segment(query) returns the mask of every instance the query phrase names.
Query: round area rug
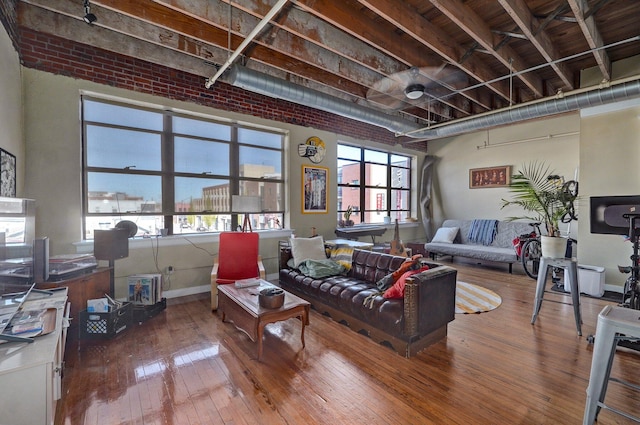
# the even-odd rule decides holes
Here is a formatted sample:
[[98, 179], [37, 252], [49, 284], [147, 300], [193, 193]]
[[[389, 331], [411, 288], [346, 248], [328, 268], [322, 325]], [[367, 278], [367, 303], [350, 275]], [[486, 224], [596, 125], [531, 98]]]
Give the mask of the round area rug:
[[492, 291], [474, 284], [458, 281], [456, 288], [456, 300], [455, 313], [462, 313], [466, 314], [471, 313], [478, 313], [490, 311], [496, 308], [501, 304], [502, 300], [499, 295]]

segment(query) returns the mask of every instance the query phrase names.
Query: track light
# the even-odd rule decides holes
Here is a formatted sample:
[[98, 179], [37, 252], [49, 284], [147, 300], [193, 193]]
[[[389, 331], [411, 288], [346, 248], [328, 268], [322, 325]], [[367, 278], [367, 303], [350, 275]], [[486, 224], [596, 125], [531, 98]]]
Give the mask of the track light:
[[84, 8], [85, 14], [83, 18], [84, 22], [85, 22], [90, 25], [91, 25], [98, 20], [95, 14], [91, 13], [90, 5], [89, 0], [85, 0], [84, 3]]
[[406, 97], [412, 100], [415, 100], [421, 97], [424, 93], [424, 86], [421, 84], [412, 84], [408, 86], [407, 87], [404, 92]]

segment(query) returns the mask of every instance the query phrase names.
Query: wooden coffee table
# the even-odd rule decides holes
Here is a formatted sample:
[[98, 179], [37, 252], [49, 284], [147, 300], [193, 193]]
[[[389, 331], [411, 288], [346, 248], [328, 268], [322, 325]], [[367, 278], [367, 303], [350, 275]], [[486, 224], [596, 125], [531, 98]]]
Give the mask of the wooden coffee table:
[[295, 317], [301, 320], [301, 340], [303, 348], [305, 347], [304, 334], [305, 326], [309, 324], [310, 303], [286, 291], [284, 303], [282, 307], [275, 309], [264, 308], [259, 305], [258, 296], [260, 290], [276, 286], [262, 279], [260, 285], [243, 288], [236, 288], [234, 284], [218, 285], [219, 304], [218, 309], [221, 313], [223, 322], [227, 319], [232, 322], [239, 329], [246, 333], [251, 340], [258, 343], [258, 360], [261, 360], [263, 350], [262, 343], [264, 327], [269, 324]]

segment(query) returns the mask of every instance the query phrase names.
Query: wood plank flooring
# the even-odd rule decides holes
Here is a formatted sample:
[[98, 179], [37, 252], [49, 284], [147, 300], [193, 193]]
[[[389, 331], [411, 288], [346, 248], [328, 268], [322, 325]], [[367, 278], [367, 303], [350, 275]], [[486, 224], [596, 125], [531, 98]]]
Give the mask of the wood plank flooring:
[[[246, 335], [210, 312], [209, 294], [169, 300], [166, 311], [112, 340], [89, 343], [71, 341], [67, 348], [62, 400], [57, 403], [56, 425], [166, 424], [170, 425], [229, 424], [581, 424], [593, 350], [585, 337], [595, 333], [597, 315], [609, 302], [582, 296], [583, 338], [577, 335], [571, 305], [545, 301], [535, 325], [531, 326], [535, 282], [516, 269], [512, 275], [503, 268], [455, 262], [459, 280], [482, 285], [501, 295], [503, 305], [489, 313], [455, 316], [447, 337], [409, 360], [313, 310], [305, 332], [306, 348], [301, 348], [299, 320], [294, 319], [266, 326], [263, 361], [257, 362], [257, 347]], [[640, 352], [619, 348], [611, 374], [640, 384]], [[640, 417], [640, 393], [611, 383], [606, 402]], [[603, 410], [597, 424], [626, 424], [632, 421]], [[571, 300], [559, 294], [546, 294], [547, 299]]]

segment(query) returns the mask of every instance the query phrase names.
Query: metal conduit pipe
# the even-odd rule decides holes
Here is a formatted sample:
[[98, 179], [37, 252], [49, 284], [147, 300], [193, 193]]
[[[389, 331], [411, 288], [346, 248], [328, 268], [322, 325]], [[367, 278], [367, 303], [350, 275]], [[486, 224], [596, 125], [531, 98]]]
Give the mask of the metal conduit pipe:
[[607, 87], [599, 88], [573, 95], [566, 95], [560, 98], [539, 102], [524, 106], [515, 107], [499, 112], [483, 115], [455, 123], [447, 124], [440, 127], [420, 130], [406, 135], [422, 139], [434, 139], [452, 136], [479, 130], [562, 113], [574, 111], [588, 107], [599, 106], [611, 103], [640, 97], [640, 79], [630, 81], [626, 81]]
[[236, 64], [232, 66], [229, 76], [229, 82], [234, 86], [253, 92], [307, 106], [356, 120], [385, 128], [395, 133], [409, 132], [419, 130], [422, 126], [394, 116], [349, 102], [312, 89], [307, 88]]
[[640, 97], [640, 79], [628, 80], [605, 87], [586, 91], [544, 101], [538, 101], [528, 105], [512, 107], [506, 110], [482, 115], [426, 129], [418, 124], [368, 108], [268, 75], [235, 64], [231, 69], [230, 84], [246, 90], [308, 106], [345, 117], [385, 128], [399, 135], [404, 135], [423, 140], [443, 138], [479, 130], [576, 110]]

